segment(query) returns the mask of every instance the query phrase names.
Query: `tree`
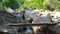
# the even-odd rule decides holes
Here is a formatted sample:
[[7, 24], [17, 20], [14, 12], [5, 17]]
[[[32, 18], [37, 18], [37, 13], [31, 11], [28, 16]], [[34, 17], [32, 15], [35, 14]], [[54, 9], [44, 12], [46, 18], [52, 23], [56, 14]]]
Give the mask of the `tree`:
[[47, 5], [51, 8], [58, 9], [60, 9], [60, 1], [58, 0], [44, 0], [44, 5], [46, 10], [47, 7], [48, 10]]
[[34, 9], [37, 8], [43, 8], [43, 0], [25, 0], [24, 4], [19, 8], [23, 7], [21, 8], [25, 7]]
[[4, 10], [5, 10], [9, 8], [14, 9], [14, 10], [19, 8], [22, 4], [23, 2], [24, 4], [23, 0], [2, 0], [3, 2], [2, 1], [3, 9]]

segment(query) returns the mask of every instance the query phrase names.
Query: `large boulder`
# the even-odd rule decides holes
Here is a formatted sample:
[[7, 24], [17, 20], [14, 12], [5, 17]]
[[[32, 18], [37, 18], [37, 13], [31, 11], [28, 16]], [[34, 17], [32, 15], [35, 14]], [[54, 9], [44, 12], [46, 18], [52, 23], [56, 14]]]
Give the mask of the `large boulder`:
[[34, 18], [34, 23], [51, 23], [50, 19], [51, 21], [51, 15], [48, 13], [44, 13], [44, 14], [40, 16], [35, 19]]

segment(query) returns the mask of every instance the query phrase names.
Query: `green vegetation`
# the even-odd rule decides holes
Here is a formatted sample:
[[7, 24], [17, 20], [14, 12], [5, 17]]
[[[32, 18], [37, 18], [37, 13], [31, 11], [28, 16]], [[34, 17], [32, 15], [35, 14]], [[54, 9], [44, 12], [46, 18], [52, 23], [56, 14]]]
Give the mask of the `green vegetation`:
[[23, 7], [27, 7], [29, 10], [30, 8], [33, 9], [37, 8], [42, 9], [49, 9], [48, 6], [51, 8], [56, 9], [60, 9], [60, 1], [58, 0], [0, 0], [0, 9], [4, 10], [8, 10], [8, 8], [16, 9], [20, 8], [19, 9], [25, 8]]

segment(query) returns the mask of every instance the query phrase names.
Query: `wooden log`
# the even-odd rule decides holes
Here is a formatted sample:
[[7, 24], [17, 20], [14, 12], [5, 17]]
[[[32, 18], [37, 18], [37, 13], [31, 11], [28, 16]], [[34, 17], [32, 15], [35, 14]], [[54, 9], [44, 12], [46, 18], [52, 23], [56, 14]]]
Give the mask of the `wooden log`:
[[32, 23], [34, 24], [30, 23], [9, 23], [6, 25], [13, 26], [18, 26], [16, 27], [23, 26], [35, 26], [44, 25], [53, 26], [51, 25], [56, 25], [58, 23]]

